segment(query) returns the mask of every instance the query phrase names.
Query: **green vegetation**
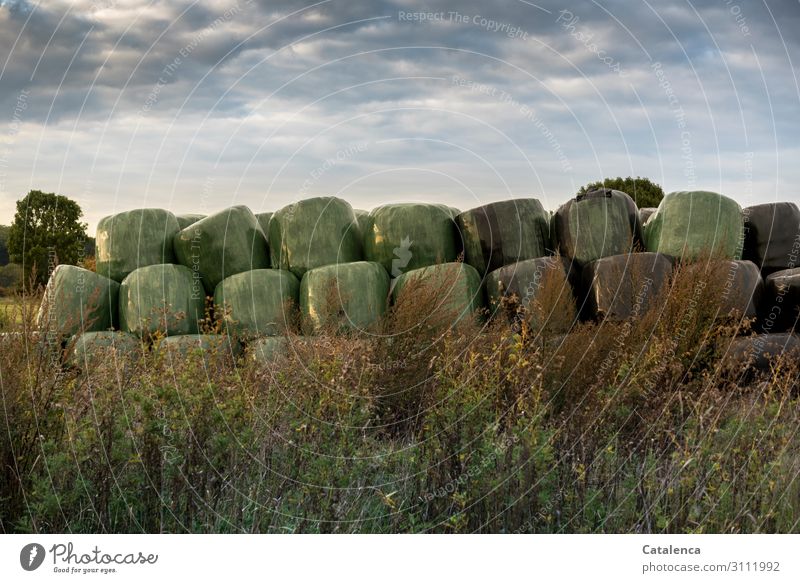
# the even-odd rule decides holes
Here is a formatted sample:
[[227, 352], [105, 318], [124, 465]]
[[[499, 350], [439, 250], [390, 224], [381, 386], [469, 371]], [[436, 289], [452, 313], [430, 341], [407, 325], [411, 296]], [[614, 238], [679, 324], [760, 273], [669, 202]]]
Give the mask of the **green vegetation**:
[[33, 190], [16, 203], [16, 213], [8, 235], [8, 254], [11, 262], [21, 264], [27, 273], [31, 273], [37, 284], [43, 284], [47, 281], [49, 270], [54, 266], [61, 263], [76, 265], [84, 257], [87, 243], [86, 224], [81, 222], [82, 210], [76, 202], [64, 196]]
[[[576, 323], [567, 336], [544, 327], [539, 335], [522, 323], [516, 332], [501, 317], [485, 328], [465, 318], [447, 329], [456, 318], [436, 306], [442, 295], [438, 288], [411, 294], [387, 313], [378, 336], [348, 332], [303, 340], [289, 335], [286, 355], [265, 359], [204, 359], [199, 354], [176, 360], [160, 350], [135, 357], [109, 356], [85, 373], [57, 367], [46, 350], [32, 350], [34, 313], [28, 308], [16, 329], [24, 334], [3, 338], [0, 378], [4, 411], [0, 433], [0, 531], [11, 532], [793, 532], [800, 530], [800, 418], [796, 361], [778, 361], [764, 384], [749, 382], [722, 357], [736, 325], [716, 318], [719, 293], [709, 284], [725, 274], [678, 268], [666, 293], [641, 318], [622, 322]], [[537, 309], [548, 311], [541, 295]], [[419, 325], [419, 313], [432, 315]]]
[[616, 177], [590, 183], [580, 188], [577, 194], [584, 194], [587, 192], [601, 188], [608, 188], [621, 191], [627, 193], [635, 202], [638, 208], [658, 207], [659, 203], [665, 194], [661, 186], [653, 182], [647, 178], [639, 177], [628, 177], [624, 178], [620, 177]]

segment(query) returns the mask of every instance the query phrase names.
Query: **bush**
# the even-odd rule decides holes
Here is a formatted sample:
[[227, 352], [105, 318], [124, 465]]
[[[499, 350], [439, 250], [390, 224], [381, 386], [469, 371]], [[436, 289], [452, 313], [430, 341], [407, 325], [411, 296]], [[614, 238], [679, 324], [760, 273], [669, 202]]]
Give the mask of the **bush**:
[[640, 177], [628, 177], [624, 178], [620, 177], [614, 178], [607, 178], [601, 181], [592, 182], [580, 188], [577, 194], [582, 194], [600, 188], [609, 188], [627, 193], [635, 201], [638, 208], [643, 208], [658, 207], [661, 200], [665, 194], [661, 186], [646, 178]]

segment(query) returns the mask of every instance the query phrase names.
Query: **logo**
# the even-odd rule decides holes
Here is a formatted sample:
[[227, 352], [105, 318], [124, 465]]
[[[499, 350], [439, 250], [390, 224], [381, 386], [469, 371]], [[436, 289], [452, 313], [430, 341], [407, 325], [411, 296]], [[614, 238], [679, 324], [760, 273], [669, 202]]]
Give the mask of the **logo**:
[[393, 248], [393, 251], [395, 258], [392, 259], [392, 266], [391, 273], [392, 277], [397, 277], [403, 273], [402, 269], [408, 265], [413, 255], [410, 249], [413, 242], [409, 239], [411, 238], [407, 236], [401, 240], [401, 246]]
[[20, 563], [23, 569], [27, 571], [33, 571], [40, 567], [45, 558], [45, 550], [43, 546], [37, 543], [30, 543], [23, 547], [20, 553]]

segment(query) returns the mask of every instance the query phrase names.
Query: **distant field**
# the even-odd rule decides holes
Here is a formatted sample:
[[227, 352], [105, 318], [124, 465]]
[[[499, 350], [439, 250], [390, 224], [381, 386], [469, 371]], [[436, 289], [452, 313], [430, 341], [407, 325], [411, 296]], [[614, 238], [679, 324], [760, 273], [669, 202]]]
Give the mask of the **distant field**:
[[[0, 332], [10, 326], [22, 323], [22, 312], [19, 298], [12, 296], [10, 297], [0, 297]], [[38, 298], [33, 298], [29, 300], [32, 306], [39, 302]]]

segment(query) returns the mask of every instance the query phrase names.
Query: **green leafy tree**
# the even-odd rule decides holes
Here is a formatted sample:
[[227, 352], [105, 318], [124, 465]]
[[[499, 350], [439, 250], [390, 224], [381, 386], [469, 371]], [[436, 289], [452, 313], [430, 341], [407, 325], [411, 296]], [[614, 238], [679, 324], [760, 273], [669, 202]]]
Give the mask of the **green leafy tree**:
[[27, 274], [36, 269], [34, 275], [37, 282], [42, 284], [46, 281], [49, 269], [57, 263], [76, 264], [82, 256], [86, 238], [86, 223], [81, 222], [82, 210], [76, 202], [64, 196], [33, 190], [27, 196], [16, 203], [16, 213], [9, 232], [8, 249], [10, 261], [22, 265]]
[[0, 267], [9, 264], [9, 259], [7, 245], [9, 231], [10, 227], [4, 225], [0, 225]]
[[664, 192], [661, 186], [646, 178], [640, 177], [629, 177], [626, 178], [618, 177], [590, 183], [580, 189], [577, 194], [582, 194], [600, 188], [609, 188], [621, 191], [626, 193], [633, 198], [639, 208], [653, 207], [657, 207], [664, 196]]

